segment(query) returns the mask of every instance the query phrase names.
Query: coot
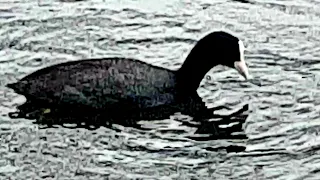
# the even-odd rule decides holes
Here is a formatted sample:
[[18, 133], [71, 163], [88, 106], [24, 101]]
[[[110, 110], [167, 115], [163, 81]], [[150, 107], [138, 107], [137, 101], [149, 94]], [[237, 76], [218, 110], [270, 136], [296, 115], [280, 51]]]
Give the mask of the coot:
[[249, 75], [247, 66], [244, 60], [244, 47], [243, 42], [236, 37], [228, 33], [221, 31], [216, 31], [210, 33], [199, 40], [192, 49], [183, 64], [179, 70], [170, 70], [160, 67], [154, 66], [138, 60], [117, 57], [113, 58], [89, 59], [58, 64], [37, 71], [25, 77], [16, 83], [9, 84], [6, 86], [12, 88], [15, 92], [25, 96], [29, 100], [36, 101], [46, 106], [53, 104], [66, 108], [73, 107], [82, 107], [81, 110], [99, 109], [112, 116], [144, 118], [147, 118], [149, 113], [157, 113], [167, 116], [173, 113], [178, 112], [192, 116], [211, 116], [213, 109], [208, 109], [196, 91], [201, 81], [210, 69], [219, 64], [234, 68], [245, 78], [247, 79]]

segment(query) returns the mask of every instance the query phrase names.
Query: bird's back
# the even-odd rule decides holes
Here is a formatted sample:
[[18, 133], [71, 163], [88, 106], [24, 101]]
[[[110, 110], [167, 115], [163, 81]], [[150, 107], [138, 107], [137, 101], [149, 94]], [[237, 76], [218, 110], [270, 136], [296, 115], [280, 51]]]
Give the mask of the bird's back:
[[30, 98], [39, 99], [53, 103], [81, 104], [99, 108], [125, 105], [140, 108], [154, 107], [169, 104], [173, 104], [176, 100], [175, 96], [177, 92], [175, 77], [175, 72], [162, 68], [150, 65], [140, 61], [130, 59], [118, 58], [105, 58], [103, 59], [94, 59], [70, 62], [60, 64], [45, 68], [35, 72], [27, 76], [16, 83], [7, 86], [12, 88], [17, 92]]

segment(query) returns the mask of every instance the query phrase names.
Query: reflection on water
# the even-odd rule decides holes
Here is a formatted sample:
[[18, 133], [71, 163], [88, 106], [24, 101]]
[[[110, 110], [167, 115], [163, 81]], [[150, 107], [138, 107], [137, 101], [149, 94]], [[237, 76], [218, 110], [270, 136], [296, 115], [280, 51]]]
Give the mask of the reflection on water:
[[[12, 119], [21, 118], [35, 120], [35, 124], [44, 125], [48, 128], [58, 125], [68, 128], [84, 128], [93, 130], [102, 127], [113, 128], [112, 124], [116, 124], [128, 127], [133, 127], [145, 131], [153, 129], [145, 124], [139, 124], [140, 119], [136, 117], [118, 118], [108, 116], [109, 114], [104, 112], [104, 110], [96, 109], [82, 109], [78, 107], [67, 106], [65, 107], [61, 105], [57, 106], [52, 105], [46, 108], [41, 106], [41, 104], [29, 100], [25, 103], [17, 107], [18, 111], [9, 113], [9, 115]], [[233, 133], [242, 132], [242, 127], [248, 114], [242, 114], [248, 110], [248, 105], [245, 105], [239, 110], [228, 115], [214, 115], [215, 121], [209, 121], [206, 119], [182, 118], [177, 115], [173, 116], [174, 120], [180, 122], [182, 126], [186, 126], [196, 128], [195, 135], [204, 134], [204, 137], [199, 136], [189, 137], [195, 140], [204, 140], [227, 139], [245, 139], [246, 137], [243, 133], [239, 135], [235, 135]], [[147, 117], [150, 124], [156, 120], [161, 120], [169, 117], [160, 108], [160, 113], [154, 113]], [[220, 127], [224, 125], [226, 127]], [[233, 123], [233, 125], [229, 125]]]

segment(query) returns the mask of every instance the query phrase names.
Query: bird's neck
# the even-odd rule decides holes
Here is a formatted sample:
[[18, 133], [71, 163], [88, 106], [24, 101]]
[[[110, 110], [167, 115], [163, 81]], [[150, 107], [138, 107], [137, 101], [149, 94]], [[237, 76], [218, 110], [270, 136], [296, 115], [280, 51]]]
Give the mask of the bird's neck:
[[198, 89], [199, 85], [207, 72], [212, 68], [208, 66], [205, 64], [200, 63], [206, 61], [199, 58], [207, 58], [205, 57], [194, 57], [191, 52], [181, 67], [178, 71], [177, 74], [178, 85], [181, 89], [183, 91], [187, 93], [193, 93]]

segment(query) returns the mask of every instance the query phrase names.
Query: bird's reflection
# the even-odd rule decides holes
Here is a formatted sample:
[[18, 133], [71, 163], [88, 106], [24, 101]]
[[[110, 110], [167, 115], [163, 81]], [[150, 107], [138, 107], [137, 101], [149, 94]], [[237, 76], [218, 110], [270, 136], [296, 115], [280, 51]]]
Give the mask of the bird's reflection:
[[[83, 128], [94, 129], [98, 128], [102, 126], [108, 126], [112, 124], [119, 124], [124, 126], [128, 126], [137, 128], [142, 129], [136, 122], [142, 119], [140, 118], [129, 117], [120, 119], [116, 119], [108, 117], [108, 115], [101, 110], [93, 109], [83, 109], [80, 107], [70, 107], [56, 106], [52, 105], [51, 107], [47, 108], [42, 107], [36, 102], [28, 100], [27, 102], [17, 107], [18, 111], [9, 114], [11, 118], [15, 118], [36, 119], [36, 123], [44, 125], [51, 127], [54, 125], [59, 125], [64, 126], [64, 124], [77, 124], [73, 127], [67, 126], [70, 128], [77, 128], [81, 127]], [[244, 114], [248, 109], [248, 103], [239, 110], [229, 115], [221, 115], [213, 114], [212, 117], [216, 121], [210, 121], [206, 119], [193, 119], [189, 121], [181, 121], [183, 125], [186, 125], [192, 127], [197, 127], [197, 134], [212, 134], [212, 138], [219, 139], [223, 138], [227, 138], [233, 132], [241, 131], [243, 123], [244, 123], [248, 115]], [[161, 113], [148, 114], [148, 119], [153, 120], [165, 119], [174, 113], [166, 111], [162, 111]], [[228, 124], [231, 123], [235, 123], [237, 124], [227, 128], [221, 128], [220, 125]], [[124, 112], [118, 112], [121, 113], [126, 113]]]
[[[150, 128], [146, 128], [137, 123], [142, 118], [138, 119], [133, 117], [129, 117], [120, 119], [113, 119], [101, 110], [93, 110], [83, 109], [80, 107], [74, 107], [52, 106], [49, 108], [43, 108], [38, 103], [29, 101], [17, 107], [18, 111], [8, 115], [12, 118], [22, 118], [36, 120], [34, 123], [41, 125], [44, 128], [59, 126], [70, 128], [84, 128], [92, 130], [102, 126], [113, 129], [113, 123], [127, 127], [132, 127], [143, 130], [150, 130]], [[246, 139], [246, 136], [242, 133], [241, 135], [243, 125], [248, 115], [244, 112], [248, 111], [248, 103], [239, 110], [229, 115], [211, 115], [214, 120], [210, 119], [203, 119], [195, 118], [188, 120], [190, 121], [176, 119], [174, 120], [181, 122], [182, 125], [195, 128], [198, 130], [194, 133], [198, 135], [187, 137], [187, 138], [198, 141], [203, 141], [221, 139]], [[153, 120], [166, 119], [173, 113], [164, 109], [161, 113], [148, 114], [148, 119]], [[118, 112], [122, 114], [126, 112]], [[221, 127], [224, 125], [228, 127]], [[241, 134], [234, 134], [239, 132]], [[232, 123], [234, 125], [228, 125]]]

